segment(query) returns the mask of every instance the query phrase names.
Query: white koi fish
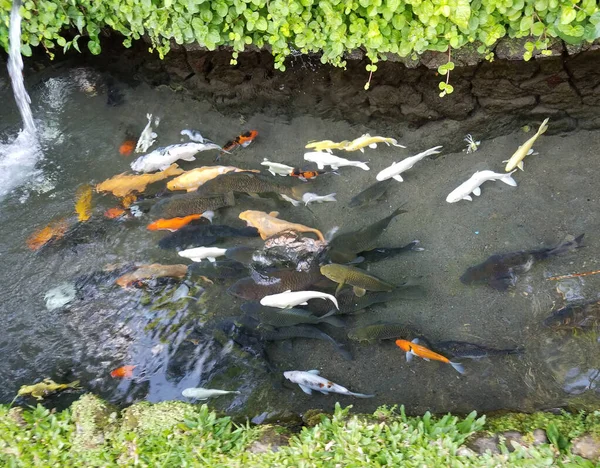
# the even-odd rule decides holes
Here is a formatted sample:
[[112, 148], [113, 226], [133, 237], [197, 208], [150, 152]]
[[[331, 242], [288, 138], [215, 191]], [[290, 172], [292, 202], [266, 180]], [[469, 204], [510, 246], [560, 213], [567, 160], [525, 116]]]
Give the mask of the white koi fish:
[[283, 373], [284, 377], [294, 383], [298, 384], [304, 393], [311, 395], [313, 390], [326, 395], [334, 393], [362, 398], [371, 398], [376, 395], [370, 395], [351, 392], [348, 389], [325, 378], [320, 376], [318, 370], [310, 370], [308, 371], [287, 371]]
[[428, 156], [435, 154], [439, 154], [442, 146], [437, 146], [416, 155], [403, 159], [403, 160], [393, 164], [387, 168], [378, 173], [376, 177], [377, 181], [383, 181], [392, 178], [402, 183], [403, 179], [400, 174], [405, 171], [412, 168], [417, 162]]
[[337, 170], [339, 167], [350, 166], [358, 167], [368, 172], [369, 168], [368, 165], [361, 161], [352, 161], [324, 152], [310, 152], [304, 154], [304, 158], [306, 161], [313, 162], [317, 164], [318, 169], [322, 170], [326, 165], [330, 166], [333, 170]]
[[[152, 125], [152, 114], [146, 114], [148, 122], [141, 134], [136, 145], [135, 152], [138, 153], [146, 152], [154, 143], [156, 141], [157, 135], [153, 130]], [[156, 117], [154, 122], [154, 126], [157, 127], [160, 122], [160, 118]]]
[[496, 173], [489, 170], [475, 172], [468, 180], [463, 183], [450, 193], [446, 199], [447, 203], [454, 203], [463, 200], [473, 201], [470, 195], [472, 193], [476, 196], [480, 196], [481, 192], [480, 185], [487, 181], [494, 180], [499, 180], [511, 186], [517, 186], [516, 181], [510, 176], [516, 171], [513, 171], [507, 174]]
[[200, 143], [204, 143], [205, 141], [204, 137], [203, 137], [199, 131], [189, 129], [185, 129], [180, 132], [180, 134], [188, 137], [190, 141]]
[[308, 192], [302, 196], [302, 200], [305, 204], [305, 206], [309, 205], [310, 203], [314, 203], [333, 202], [337, 201], [335, 197], [336, 193], [332, 193], [327, 195], [322, 196], [316, 195], [318, 194]]
[[221, 149], [221, 147], [213, 143], [201, 143], [190, 142], [186, 143], [170, 145], [170, 146], [158, 148], [152, 152], [142, 156], [131, 163], [132, 170], [136, 172], [151, 172], [164, 170], [176, 161], [180, 160], [187, 161], [195, 161], [194, 155], [199, 152], [214, 149]]
[[217, 257], [224, 256], [227, 250], [227, 249], [215, 247], [199, 247], [183, 250], [178, 252], [179, 256], [190, 259], [195, 262], [200, 262], [204, 259], [208, 259], [211, 263], [215, 263]]
[[548, 124], [549, 118], [546, 118], [542, 123], [539, 128], [536, 134], [534, 135], [522, 145], [516, 151], [509, 160], [502, 162], [507, 162], [505, 169], [506, 172], [510, 172], [516, 168], [523, 170], [523, 159], [529, 154], [531, 154], [530, 151], [537, 138], [542, 134], [548, 129]]
[[328, 299], [332, 301], [337, 309], [339, 310], [337, 299], [333, 295], [317, 291], [299, 291], [293, 292], [290, 290], [277, 294], [265, 296], [260, 300], [260, 304], [266, 306], [274, 307], [282, 309], [291, 308], [297, 305], [307, 305], [307, 301], [311, 299], [318, 298], [326, 300]]
[[271, 162], [266, 158], [260, 165], [267, 166], [268, 170], [272, 175], [289, 176], [294, 169], [294, 167], [279, 163]]
[[215, 397], [228, 394], [240, 394], [240, 391], [227, 391], [215, 389], [209, 389], [198, 387], [200, 388], [187, 388], [182, 391], [182, 395], [187, 398], [192, 398], [200, 400], [207, 400], [208, 398]]
[[385, 143], [389, 146], [392, 145], [398, 147], [405, 148], [405, 146], [398, 144], [397, 140], [390, 138], [383, 137], [379, 136], [371, 136], [367, 133], [345, 145], [342, 149], [346, 151], [354, 151], [359, 150], [364, 153], [364, 148], [368, 146], [369, 148], [373, 149], [377, 148], [377, 143]]

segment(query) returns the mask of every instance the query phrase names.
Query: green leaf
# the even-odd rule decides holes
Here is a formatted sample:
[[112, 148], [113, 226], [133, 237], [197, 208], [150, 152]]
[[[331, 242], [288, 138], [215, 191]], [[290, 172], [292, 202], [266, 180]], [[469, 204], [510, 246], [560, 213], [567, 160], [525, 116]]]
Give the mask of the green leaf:
[[533, 23], [533, 17], [529, 16], [525, 16], [521, 19], [519, 27], [520, 31], [526, 32], [531, 30]]
[[574, 8], [569, 6], [566, 6], [562, 8], [560, 19], [560, 24], [565, 25], [572, 23], [571, 22], [575, 20], [577, 14]]
[[464, 29], [468, 28], [469, 21], [471, 14], [470, 0], [457, 0], [457, 4], [455, 9], [450, 13], [450, 18], [455, 24]]
[[100, 43], [94, 40], [90, 40], [88, 43], [88, 48], [90, 52], [94, 55], [99, 55], [101, 51], [101, 48]]
[[545, 29], [545, 25], [541, 22], [537, 22], [532, 25], [531, 33], [535, 36], [540, 36], [544, 33]]
[[23, 56], [30, 57], [32, 54], [32, 50], [29, 44], [22, 44], [21, 47], [21, 53]]

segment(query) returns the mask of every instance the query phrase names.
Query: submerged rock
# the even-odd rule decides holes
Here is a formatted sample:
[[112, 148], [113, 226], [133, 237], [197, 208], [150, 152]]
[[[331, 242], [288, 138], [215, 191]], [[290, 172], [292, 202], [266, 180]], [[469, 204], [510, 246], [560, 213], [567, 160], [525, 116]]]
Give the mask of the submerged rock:
[[496, 435], [491, 437], [478, 437], [470, 442], [469, 441], [468, 447], [472, 450], [479, 454], [483, 454], [489, 451], [492, 454], [499, 454], [500, 452], [498, 445], [498, 438]]

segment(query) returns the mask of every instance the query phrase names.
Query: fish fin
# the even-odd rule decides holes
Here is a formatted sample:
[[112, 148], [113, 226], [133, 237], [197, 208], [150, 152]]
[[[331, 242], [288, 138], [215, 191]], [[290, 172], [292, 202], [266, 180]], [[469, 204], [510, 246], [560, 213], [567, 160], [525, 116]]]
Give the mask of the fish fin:
[[361, 153], [364, 153], [364, 148], [360, 148]]
[[392, 178], [397, 181], [399, 182], [403, 182], [403, 179], [399, 174], [392, 177]]
[[[377, 148], [377, 143], [373, 143], [368, 145], [370, 147], [368, 148], [375, 149]], [[389, 147], [389, 144], [388, 145]]]
[[300, 305], [308, 305], [308, 302], [306, 301], [299, 304]]
[[184, 161], [194, 161], [196, 160], [195, 156], [192, 155], [192, 156], [185, 157], [181, 158], [180, 159]]
[[330, 393], [325, 390], [319, 390], [320, 392], [321, 393], [325, 395], [330, 395], [328, 394]]
[[373, 394], [366, 394], [356, 393], [350, 392], [349, 395], [359, 398], [372, 398], [376, 396]]
[[464, 368], [462, 364], [457, 362], [449, 361], [449, 363], [455, 370], [461, 374], [464, 374]]
[[316, 369], [312, 369], [312, 370], [307, 371], [308, 373], [316, 375], [320, 375], [320, 371]]
[[309, 395], [312, 395], [312, 389], [301, 384], [299, 384], [299, 385], [303, 392]]
[[[361, 163], [356, 166], [366, 171], [369, 171], [370, 169], [366, 163]], [[333, 169], [337, 169], [337, 167], [335, 168], [332, 167]]]
[[298, 206], [302, 203], [299, 201], [295, 200], [292, 198], [284, 194], [280, 194], [280, 195], [284, 200], [289, 202], [292, 203], [293, 206]]
[[412, 340], [410, 341], [415, 344], [419, 344], [420, 341], [419, 338], [415, 338]]
[[268, 215], [273, 217], [277, 217], [279, 216], [279, 212], [275, 211], [271, 211], [273, 212], [268, 213]]
[[214, 257], [208, 257], [206, 258], [210, 261], [208, 262], [214, 263], [216, 262], [216, 258]]
[[523, 161], [520, 161], [517, 165], [516, 167], [520, 169], [522, 171], [524, 171], [523, 166], [524, 168]]
[[430, 362], [430, 359], [428, 358], [423, 358], [425, 361]]
[[410, 363], [413, 359], [413, 353], [411, 351], [407, 351], [409, 352], [406, 352], [406, 359], [407, 363]]
[[472, 197], [468, 195], [465, 196], [461, 199], [465, 200], [472, 201]]
[[353, 289], [354, 294], [358, 297], [361, 297], [365, 295], [366, 291], [365, 289], [354, 286]]
[[480, 187], [476, 187], [472, 192], [475, 196], [480, 196], [481, 194], [481, 189]]
[[340, 282], [337, 287], [335, 291], [334, 296], [338, 297], [337, 296], [338, 294], [341, 290], [345, 284], [344, 282]]

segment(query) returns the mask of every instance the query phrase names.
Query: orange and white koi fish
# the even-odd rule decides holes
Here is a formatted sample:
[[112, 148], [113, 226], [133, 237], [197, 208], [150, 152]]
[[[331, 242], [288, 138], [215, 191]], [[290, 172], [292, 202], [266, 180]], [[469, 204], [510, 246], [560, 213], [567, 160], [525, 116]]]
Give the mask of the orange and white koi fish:
[[226, 143], [223, 147], [223, 152], [227, 152], [232, 150], [239, 146], [246, 147], [258, 136], [258, 132], [255, 130], [250, 130], [240, 135], [233, 140]]
[[166, 219], [162, 218], [148, 225], [146, 229], [153, 231], [161, 230], [176, 231], [187, 225], [191, 222], [198, 219], [202, 218], [206, 218], [211, 222], [214, 215], [214, 211], [207, 211], [202, 214], [194, 214], [183, 217], [178, 217]]
[[463, 365], [459, 363], [451, 361], [446, 357], [418, 344], [419, 342], [418, 338], [413, 339], [415, 340], [410, 341], [399, 339], [395, 342], [399, 348], [406, 352], [406, 357], [408, 362], [412, 361], [412, 356], [417, 356], [422, 358], [427, 361], [434, 360], [449, 364], [458, 372], [462, 374], [464, 373]]

